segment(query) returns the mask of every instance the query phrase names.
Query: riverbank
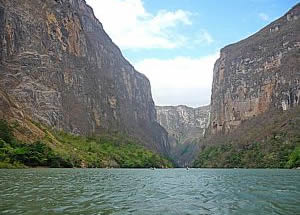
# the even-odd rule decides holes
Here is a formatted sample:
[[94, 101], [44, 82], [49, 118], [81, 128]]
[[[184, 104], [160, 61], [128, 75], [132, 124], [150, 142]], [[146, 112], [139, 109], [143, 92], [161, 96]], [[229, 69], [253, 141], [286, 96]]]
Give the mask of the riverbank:
[[51, 129], [37, 123], [32, 124], [42, 132], [39, 139], [30, 141], [25, 138], [18, 138], [19, 134], [29, 132], [23, 127], [17, 123], [10, 123], [0, 119], [0, 168], [21, 168], [36, 167], [71, 168], [75, 167], [80, 168], [104, 168], [108, 167], [121, 168], [148, 168], [153, 167], [158, 168], [173, 167], [172, 163], [161, 156], [141, 146], [137, 140], [122, 134], [108, 134], [100, 136], [90, 137], [79, 136]]

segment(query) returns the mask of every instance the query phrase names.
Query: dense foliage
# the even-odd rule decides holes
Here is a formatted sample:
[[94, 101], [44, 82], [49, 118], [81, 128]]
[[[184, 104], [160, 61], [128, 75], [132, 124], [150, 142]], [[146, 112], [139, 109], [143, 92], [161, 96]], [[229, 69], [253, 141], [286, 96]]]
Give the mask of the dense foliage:
[[46, 167], [115, 167], [130, 168], [153, 167], [171, 167], [172, 165], [169, 161], [137, 144], [137, 142], [131, 138], [119, 134], [102, 136], [100, 137], [86, 137], [76, 136], [66, 133], [45, 128], [39, 125], [45, 134], [45, 137], [40, 140], [33, 143], [25, 143], [16, 139], [13, 133], [14, 128], [5, 121], [0, 119], [0, 168], [13, 168], [45, 166]]
[[249, 145], [242, 147], [237, 144], [225, 144], [203, 147], [203, 148], [194, 164], [197, 167], [231, 168], [294, 168], [300, 166], [300, 138], [296, 138], [292, 141], [286, 141], [283, 136], [278, 135], [263, 142], [255, 142]]
[[300, 106], [284, 112], [272, 112], [261, 115], [251, 120], [242, 123], [242, 125], [232, 133], [225, 135], [213, 136], [202, 142], [200, 152], [194, 163], [194, 167], [235, 168], [233, 167], [246, 168], [295, 168], [300, 167]]
[[72, 155], [75, 159], [83, 161], [81, 164], [87, 167], [114, 167], [129, 168], [168, 167], [172, 166], [171, 162], [152, 152], [139, 145], [137, 141], [132, 138], [119, 134], [108, 135], [95, 137], [84, 137], [71, 135], [67, 133], [57, 131], [52, 133], [62, 144], [58, 150], [60, 154], [65, 154]]

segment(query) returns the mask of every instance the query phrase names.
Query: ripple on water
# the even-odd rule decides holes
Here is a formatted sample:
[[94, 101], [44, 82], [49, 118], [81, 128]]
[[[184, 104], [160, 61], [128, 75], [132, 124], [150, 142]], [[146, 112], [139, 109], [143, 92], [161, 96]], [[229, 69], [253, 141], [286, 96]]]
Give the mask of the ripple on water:
[[183, 169], [153, 170], [145, 169], [114, 169], [110, 170], [102, 169], [31, 169], [27, 170], [0, 170], [0, 214], [23, 214], [27, 215], [44, 214], [111, 214], [118, 215], [135, 214], [139, 215], [156, 214], [221, 214], [300, 214], [300, 171], [290, 170], [239, 170], [191, 169], [187, 171]]

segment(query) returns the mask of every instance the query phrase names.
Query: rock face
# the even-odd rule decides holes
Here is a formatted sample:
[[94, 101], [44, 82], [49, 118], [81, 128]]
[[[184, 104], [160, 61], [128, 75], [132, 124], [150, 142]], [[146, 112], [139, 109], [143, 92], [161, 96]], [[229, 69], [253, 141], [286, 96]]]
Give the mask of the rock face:
[[104, 30], [101, 24], [95, 17], [91, 8], [82, 0], [49, 0], [45, 1], [35, 0], [0, 0], [0, 117], [7, 117], [17, 112], [18, 117], [30, 116], [35, 120], [60, 129], [77, 134], [89, 135], [104, 132], [124, 132], [139, 138], [146, 146], [159, 152], [167, 154], [169, 147], [166, 131], [156, 122], [156, 113], [149, 82], [145, 76], [137, 72], [122, 55], [119, 49], [111, 40]]
[[259, 115], [267, 111], [279, 109], [286, 110], [292, 107], [299, 105], [300, 93], [300, 4], [298, 4], [282, 17], [248, 38], [237, 43], [228, 46], [222, 49], [220, 57], [215, 64], [214, 70], [212, 94], [211, 99], [211, 107], [210, 130], [212, 134], [221, 133], [227, 133], [238, 126], [243, 121]]
[[183, 144], [191, 138], [196, 138], [203, 137], [208, 124], [210, 107], [209, 106], [205, 106], [197, 108], [193, 108], [181, 105], [179, 106], [156, 106], [157, 116], [157, 120], [167, 131], [169, 135], [171, 145]]
[[157, 114], [157, 120], [167, 131], [169, 135], [169, 141], [171, 149], [171, 157], [177, 161], [178, 166], [183, 166], [188, 165], [189, 161], [191, 161], [193, 152], [195, 149], [193, 144], [196, 144], [199, 139], [203, 138], [208, 125], [209, 120], [210, 106], [205, 106], [197, 108], [193, 108], [181, 105], [179, 106], [156, 106]]

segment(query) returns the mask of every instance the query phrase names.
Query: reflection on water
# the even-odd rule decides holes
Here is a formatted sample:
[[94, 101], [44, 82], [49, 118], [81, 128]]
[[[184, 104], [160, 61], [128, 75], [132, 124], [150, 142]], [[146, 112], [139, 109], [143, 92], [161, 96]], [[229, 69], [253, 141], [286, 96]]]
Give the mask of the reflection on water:
[[116, 214], [120, 215], [133, 214], [145, 215], [150, 214], [176, 214], [180, 215], [187, 214], [289, 214], [300, 214], [300, 170], [258, 170], [226, 169], [222, 170], [210, 169], [169, 169], [163, 170], [135, 169], [30, 169], [28, 170], [0, 170], [0, 214], [25, 214], [29, 215], [42, 214], [81, 214], [85, 215], [97, 214], [101, 215]]

